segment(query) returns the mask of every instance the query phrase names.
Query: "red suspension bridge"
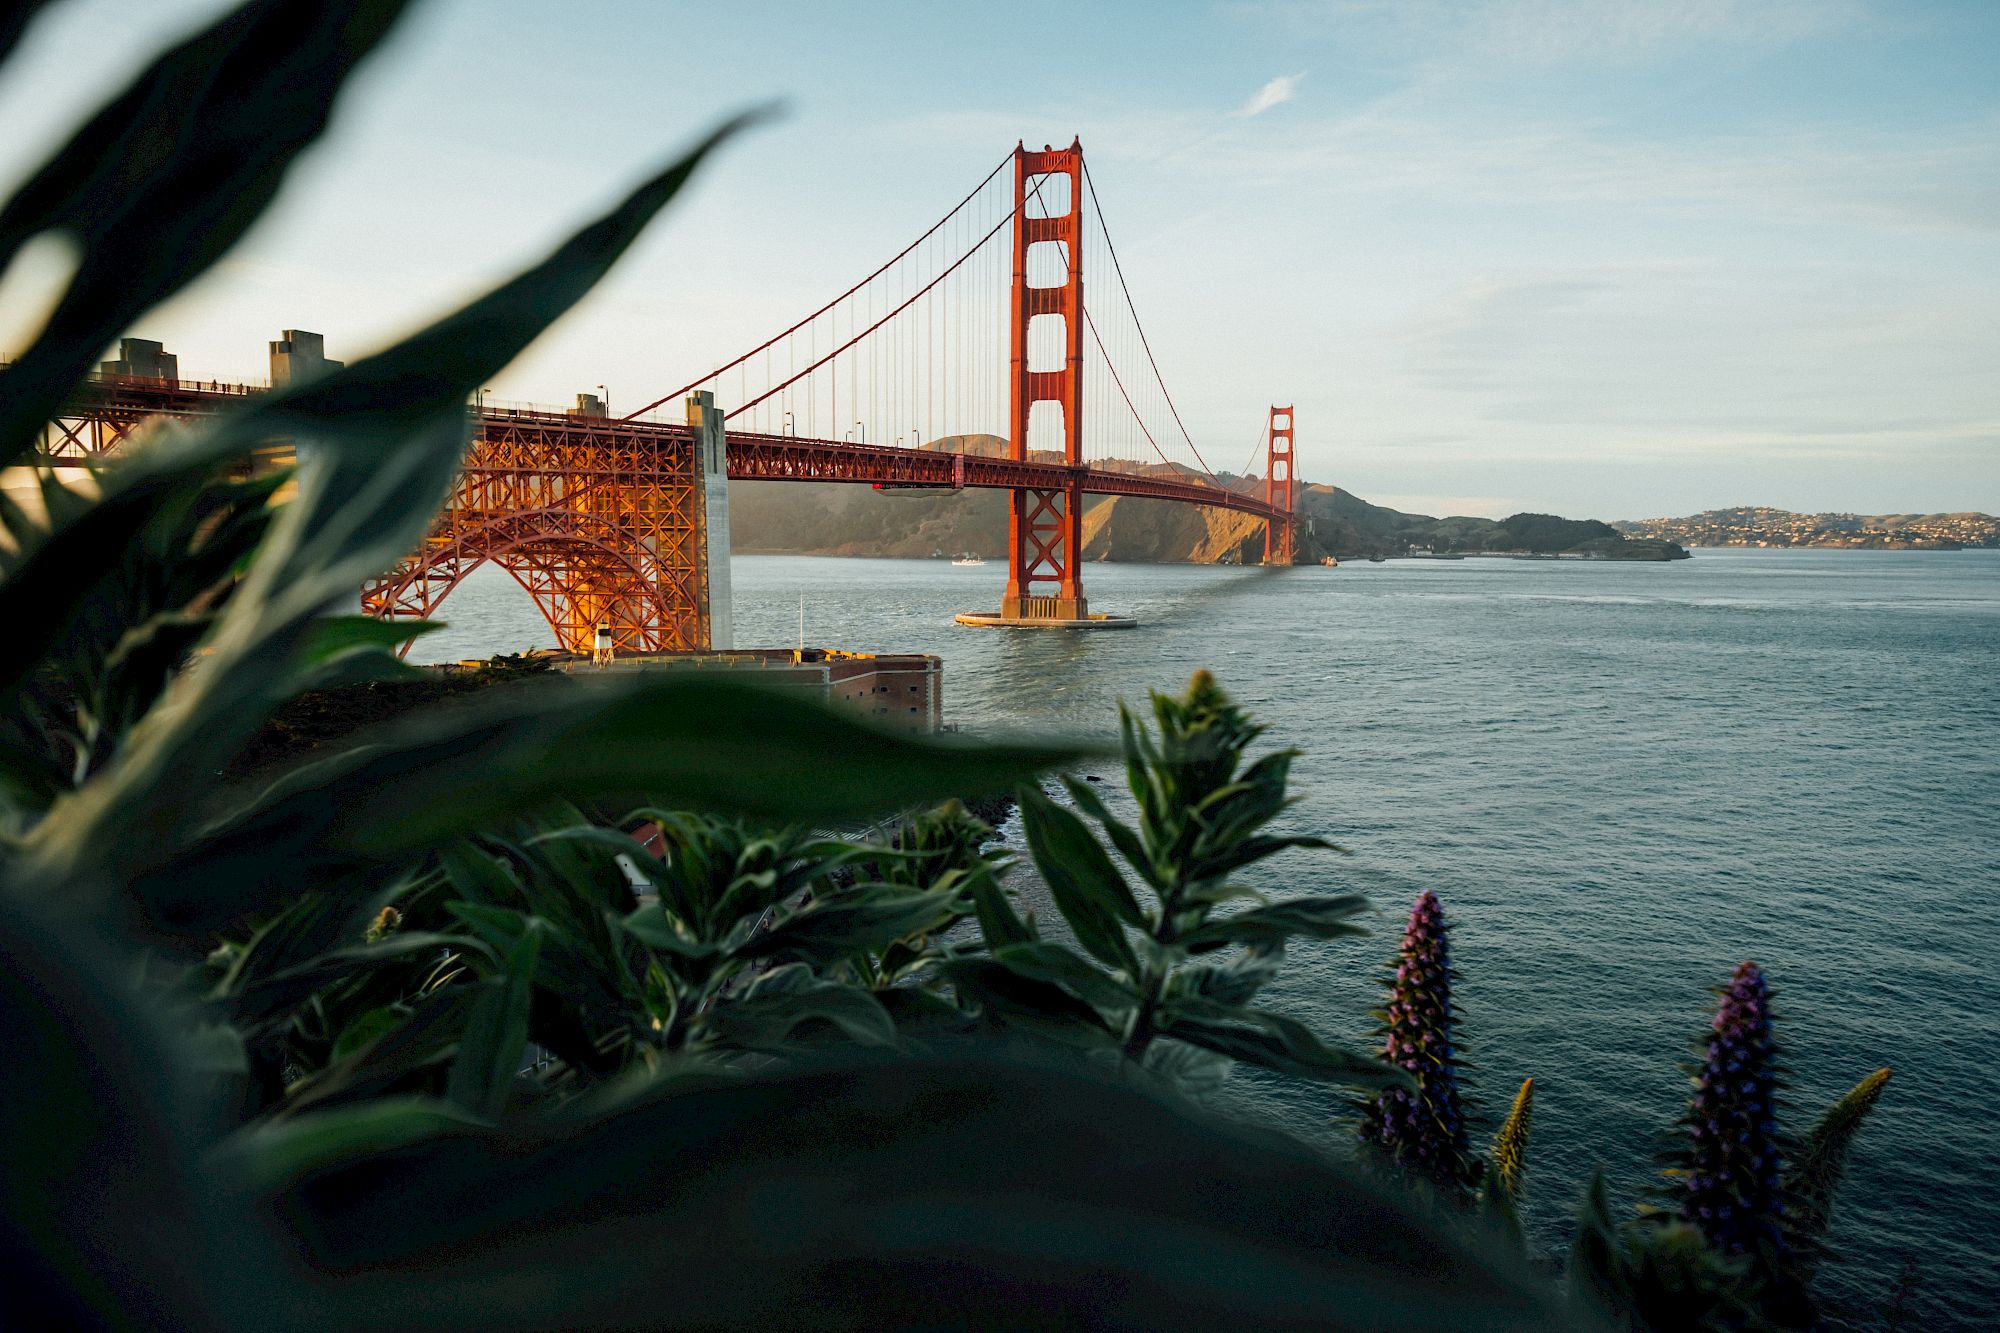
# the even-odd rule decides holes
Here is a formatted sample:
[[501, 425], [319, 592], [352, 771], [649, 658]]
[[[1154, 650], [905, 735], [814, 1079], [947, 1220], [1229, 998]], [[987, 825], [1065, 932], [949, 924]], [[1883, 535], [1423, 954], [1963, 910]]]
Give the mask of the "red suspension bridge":
[[[1119, 623], [1089, 610], [1081, 579], [1085, 496], [1131, 496], [1237, 510], [1265, 520], [1265, 563], [1291, 564], [1294, 551], [1293, 417], [1290, 407], [1271, 407], [1244, 476], [1262, 463], [1263, 486], [1220, 481], [1181, 419], [1138, 316], [1077, 141], [1065, 149], [1015, 150], [946, 215], [874, 272], [765, 342], [620, 419], [586, 399], [572, 412], [477, 406], [475, 439], [456, 490], [419, 550], [363, 590], [363, 607], [380, 616], [429, 617], [472, 569], [493, 560], [528, 590], [565, 647], [584, 651], [604, 629], [621, 652], [730, 647], [726, 486], [729, 479], [866, 483], [882, 488], [993, 488], [1010, 492], [1008, 578], [998, 613], [961, 617], [971, 622], [1046, 626]], [[211, 412], [251, 389], [166, 379], [106, 375], [48, 432], [47, 455], [56, 460], [113, 448], [147, 417]], [[1108, 261], [1107, 299], [1085, 304], [1085, 248]], [[670, 404], [684, 404], [684, 421], [659, 418]]]

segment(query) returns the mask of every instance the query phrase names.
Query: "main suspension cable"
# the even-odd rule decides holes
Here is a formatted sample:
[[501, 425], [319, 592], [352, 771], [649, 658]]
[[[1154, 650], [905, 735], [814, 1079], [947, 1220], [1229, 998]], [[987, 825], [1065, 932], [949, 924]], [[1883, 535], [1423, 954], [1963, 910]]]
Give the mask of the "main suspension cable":
[[709, 373], [621, 418], [631, 420], [657, 408], [736, 367], [812, 322], [870, 283], [908, 255], [955, 216], [983, 190], [1012, 160], [1014, 154], [1008, 153], [970, 193], [914, 241], [885, 263], [811, 314], [756, 347]]
[[[966, 253], [909, 298], [850, 338], [819, 361], [760, 395], [741, 404], [724, 415], [734, 415], [754, 407], [786, 388], [820, 365], [831, 361], [841, 353], [853, 347], [916, 302], [977, 253], [1012, 220], [1011, 215], [1004, 218]], [[876, 390], [871, 382], [870, 393]]]
[[1184, 424], [1168, 390], [1140, 321], [1105, 221], [1088, 166], [1086, 161], [1083, 165], [1083, 177], [1110, 257], [1142, 346], [1171, 413], [1190, 449], [1210, 476], [1211, 480], [1215, 480], [1213, 469], [1205, 461]]

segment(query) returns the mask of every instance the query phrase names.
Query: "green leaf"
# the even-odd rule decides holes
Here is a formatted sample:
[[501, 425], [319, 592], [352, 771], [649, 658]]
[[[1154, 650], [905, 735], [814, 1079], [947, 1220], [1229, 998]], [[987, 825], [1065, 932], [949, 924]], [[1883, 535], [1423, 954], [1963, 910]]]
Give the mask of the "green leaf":
[[989, 948], [1034, 942], [1037, 938], [1034, 928], [1016, 913], [997, 877], [982, 867], [966, 879], [964, 888], [973, 905], [983, 938]]
[[[1463, 1226], [1279, 1136], [1220, 1127], [1179, 1103], [1054, 1060], [886, 1059], [844, 1051], [804, 1070], [676, 1085], [612, 1114], [486, 1133], [451, 1129], [433, 1144], [396, 1153], [391, 1166], [366, 1149], [303, 1174], [271, 1206], [294, 1224], [309, 1271], [341, 1276], [321, 1284], [315, 1315], [327, 1328], [370, 1326], [369, 1308], [393, 1308], [399, 1324], [430, 1329], [657, 1327], [665, 1292], [679, 1327], [766, 1328], [802, 1311], [820, 1327], [1305, 1329], [1523, 1333], [1571, 1327], [1548, 1283], [1516, 1254], [1480, 1244]], [[759, 1255], [756, 1282], [742, 1281], [742, 1256]]]
[[[189, 505], [197, 479], [207, 474], [208, 461], [184, 474], [136, 480], [124, 493], [106, 496], [48, 534], [14, 532], [24, 551], [6, 561], [6, 577], [0, 581], [0, 617], [13, 631], [0, 638], [0, 697], [12, 697], [28, 675], [50, 658], [72, 631], [88, 603], [88, 594], [131, 560], [146, 529], [165, 513]], [[0, 376], [0, 394], [8, 382]]]
[[1095, 1007], [1055, 984], [1027, 977], [990, 959], [958, 958], [940, 963], [940, 973], [951, 980], [962, 1003], [976, 1004], [993, 1020], [1005, 1026], [1021, 1027], [1042, 1036], [1074, 1045], [1102, 1047], [1110, 1036], [1111, 1027]]
[[127, 883], [183, 845], [200, 815], [176, 788], [181, 775], [220, 769], [291, 686], [294, 663], [311, 627], [326, 610], [416, 546], [453, 482], [469, 428], [463, 401], [596, 283], [715, 145], [743, 122], [730, 122], [522, 276], [394, 348], [335, 373], [267, 395], [202, 432], [209, 458], [248, 448], [278, 433], [298, 441], [299, 497], [284, 508], [259, 559], [220, 617], [210, 658], [134, 731], [134, 744], [104, 776], [54, 810], [35, 831], [29, 858], [46, 884]]
[[1058, 986], [1089, 1004], [1105, 1017], [1107, 1025], [1115, 1024], [1118, 1015], [1137, 1006], [1137, 998], [1126, 986], [1065, 946], [1053, 943], [1036, 942], [1008, 946], [994, 950], [993, 960], [1020, 976]]
[[656, 903], [638, 909], [623, 919], [621, 925], [626, 932], [650, 948], [689, 960], [704, 960], [719, 956], [722, 949], [710, 942], [691, 940], [679, 932]]
[[1275, 977], [1284, 960], [1284, 948], [1282, 942], [1254, 943], [1242, 953], [1220, 961], [1178, 969], [1172, 977], [1177, 991], [1182, 987], [1190, 988], [1193, 993], [1218, 1004], [1231, 1005], [1246, 1004]]
[[237, 1132], [218, 1149], [217, 1157], [254, 1187], [268, 1188], [298, 1179], [314, 1171], [377, 1159], [400, 1148], [435, 1142], [441, 1137], [481, 1128], [487, 1123], [453, 1102], [430, 1097], [396, 1096], [262, 1123]]
[[765, 974], [743, 997], [722, 1002], [705, 1018], [708, 1029], [729, 1043], [748, 1050], [777, 1051], [784, 1049], [798, 1026], [812, 1020], [831, 1023], [851, 1040], [869, 1046], [893, 1046], [897, 1032], [887, 1012], [871, 993], [860, 988], [819, 978], [805, 964], [787, 964]]
[[303, 963], [248, 982], [239, 982], [232, 986], [231, 1011], [238, 1021], [255, 1024], [286, 1012], [311, 995], [342, 978], [380, 968], [385, 963], [414, 960], [440, 955], [446, 951], [485, 954], [489, 947], [478, 940], [458, 935], [400, 930], [375, 943], [330, 950]]
[[957, 896], [952, 890], [920, 892], [874, 886], [861, 886], [823, 898], [755, 935], [736, 951], [739, 957], [752, 958], [797, 955], [810, 959], [830, 961], [850, 954], [876, 952], [901, 939], [928, 932], [953, 919]]
[[336, 1062], [348, 1059], [361, 1049], [399, 1026], [410, 1017], [410, 1009], [401, 1005], [386, 1005], [366, 1011], [347, 1024], [336, 1038], [331, 1049], [330, 1060]]
[[536, 963], [545, 928], [540, 919], [528, 918], [523, 932], [505, 957], [502, 974], [481, 983], [483, 989], [471, 1011], [449, 1078], [449, 1095], [477, 1115], [492, 1116], [503, 1110], [520, 1067], [527, 1039]]
[[1050, 888], [1053, 899], [1084, 949], [1107, 964], [1135, 973], [1137, 964], [1120, 923], [1142, 927], [1145, 919], [1129, 889], [1103, 849], [1080, 818], [1050, 801], [1038, 789], [1023, 785], [1017, 797], [1024, 830], [1036, 869]]
[[1155, 867], [1142, 838], [1135, 830], [1112, 815], [1102, 799], [1088, 781], [1064, 776], [1063, 783], [1078, 808], [1101, 825], [1127, 862], [1156, 889], [1164, 886], [1164, 881]]
[[1206, 830], [1209, 849], [1228, 849], [1281, 813], [1287, 803], [1286, 791], [1290, 765], [1298, 752], [1294, 750], [1279, 750], [1258, 758], [1239, 778], [1208, 793], [1194, 805], [1194, 815]]
[[1281, 944], [1293, 938], [1333, 939], [1367, 933], [1352, 920], [1369, 908], [1369, 899], [1359, 895], [1302, 897], [1278, 902], [1211, 920], [1181, 936], [1179, 941], [1192, 956], [1233, 944]]
[[[135, 873], [131, 893], [157, 931], [194, 934], [285, 896], [294, 881], [323, 881], [361, 868], [394, 863], [556, 800], [615, 799], [647, 790], [686, 807], [733, 810], [772, 819], [831, 823], [876, 814], [962, 791], [990, 790], [1078, 754], [1069, 746], [1027, 743], [967, 745], [950, 738], [927, 740], [881, 730], [804, 698], [706, 674], [674, 672], [530, 688], [391, 725], [366, 744], [277, 785], [180, 855], [172, 846], [147, 848], [150, 863]], [[823, 758], [841, 754], [842, 764], [829, 770]]]
[[360, 650], [393, 650], [423, 635], [447, 628], [442, 622], [407, 620], [384, 620], [376, 617], [357, 614], [321, 617], [311, 623], [299, 650], [299, 661], [306, 666], [318, 666], [345, 654]]
[[1299, 848], [1340, 852], [1344, 850], [1339, 845], [1315, 836], [1244, 834], [1236, 837], [1200, 859], [1199, 873], [1204, 879], [1215, 880], [1240, 868], [1285, 850]]
[[5, 270], [28, 239], [46, 230], [67, 233], [81, 245], [80, 265], [36, 342], [4, 376], [0, 415], [0, 464], [16, 461], [88, 371], [100, 350], [141, 315], [197, 278], [233, 246], [273, 200], [293, 160], [322, 134], [342, 84], [401, 17], [408, 0], [251, 0], [162, 55], [72, 136], [0, 210], [0, 272]]
[[433, 992], [413, 1004], [410, 1019], [365, 1042], [349, 1056], [330, 1064], [289, 1087], [282, 1115], [295, 1115], [379, 1096], [419, 1074], [425, 1075], [452, 1060], [477, 991], [471, 986], [451, 986]]
[[446, 911], [461, 920], [495, 959], [504, 959], [528, 930], [529, 914], [511, 907], [465, 901], [452, 901], [445, 904]]
[[502, 861], [468, 839], [456, 839], [441, 847], [438, 852], [439, 865], [452, 889], [468, 901], [487, 905], [499, 905], [516, 900], [520, 888], [509, 867]]
[[330, 950], [355, 937], [369, 903], [308, 888], [257, 929], [245, 947], [239, 951], [213, 994], [217, 997], [238, 995], [265, 978], [294, 968], [309, 967]]
[[1602, 1168], [1593, 1170], [1577, 1212], [1574, 1234], [1566, 1266], [1567, 1284], [1572, 1305], [1581, 1313], [1594, 1316], [1596, 1321], [1612, 1328], [1623, 1322], [1621, 1315], [1632, 1308], [1624, 1252], [1610, 1206]]
[[1374, 1058], [1327, 1046], [1299, 1022], [1264, 1011], [1240, 1009], [1225, 1017], [1219, 1010], [1203, 1006], [1199, 1017], [1188, 1011], [1195, 1006], [1184, 1000], [1166, 1008], [1162, 1034], [1200, 1046], [1226, 1056], [1278, 1072], [1372, 1090], [1412, 1085], [1407, 1074]]
[[[1, 1321], [13, 1327], [228, 1329], [254, 1326], [260, 1306], [279, 1297], [271, 1256], [258, 1238], [268, 1232], [237, 1202], [223, 1196], [202, 1158], [211, 1122], [202, 1114], [185, 1044], [164, 1028], [166, 1005], [135, 990], [131, 958], [33, 908], [12, 883], [0, 883], [0, 1063], [7, 1089], [0, 1097], [0, 1140], [10, 1145], [0, 1187], [7, 1262]], [[195, 1239], [230, 1257], [230, 1286], [217, 1290], [206, 1263], [190, 1261]]]

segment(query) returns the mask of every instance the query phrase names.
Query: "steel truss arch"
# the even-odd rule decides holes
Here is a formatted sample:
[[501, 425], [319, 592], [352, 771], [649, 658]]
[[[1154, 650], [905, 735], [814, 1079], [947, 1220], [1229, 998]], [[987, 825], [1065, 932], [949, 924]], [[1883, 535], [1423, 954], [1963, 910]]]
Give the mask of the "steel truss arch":
[[546, 509], [495, 518], [479, 525], [459, 528], [443, 543], [431, 543], [363, 591], [364, 612], [391, 618], [430, 618], [471, 572], [490, 562], [502, 568], [529, 594], [563, 648], [587, 652], [599, 627], [609, 628], [620, 651], [663, 651], [676, 632], [677, 608], [664, 594], [657, 564], [633, 547], [618, 524], [595, 516]]

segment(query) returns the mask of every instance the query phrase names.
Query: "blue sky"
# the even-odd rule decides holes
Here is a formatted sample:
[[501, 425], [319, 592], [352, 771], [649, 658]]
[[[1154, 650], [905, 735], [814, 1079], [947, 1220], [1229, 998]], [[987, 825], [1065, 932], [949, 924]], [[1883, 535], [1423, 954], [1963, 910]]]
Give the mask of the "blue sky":
[[[1633, 518], [1744, 502], [1868, 512], [2000, 507], [2000, 2], [1863, 4], [1860, 0], [1499, 0], [1485, 4], [1355, 0], [1222, 4], [677, 4], [659, 0], [433, 0], [369, 72], [281, 205], [221, 271], [132, 332], [166, 340], [189, 375], [261, 377], [264, 341], [285, 326], [324, 331], [332, 355], [355, 357], [505, 274], [725, 110], [777, 95], [790, 114], [732, 150], [599, 292], [494, 384], [498, 397], [556, 402], [601, 383], [634, 406], [759, 340], [875, 266], [961, 196], [1015, 142], [1083, 140], [1156, 350], [1195, 437], [1233, 461], [1272, 401], [1297, 403], [1302, 474], [1407, 508], [1497, 515], [1525, 508]], [[157, 43], [219, 9], [217, 4], [68, 0], [0, 75], [0, 180], [10, 181]], [[47, 262], [24, 264], [0, 286], [0, 349], [23, 338]]]

